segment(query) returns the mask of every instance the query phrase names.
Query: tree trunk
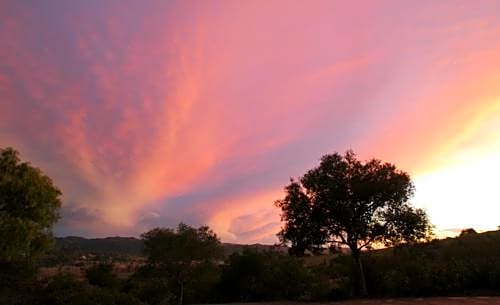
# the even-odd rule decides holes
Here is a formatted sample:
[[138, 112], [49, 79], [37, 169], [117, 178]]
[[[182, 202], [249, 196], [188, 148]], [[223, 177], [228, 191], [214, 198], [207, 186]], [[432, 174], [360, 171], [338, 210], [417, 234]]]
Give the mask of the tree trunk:
[[178, 305], [183, 305], [183, 298], [184, 288], [184, 284], [182, 280], [180, 283], [180, 292]]
[[368, 295], [366, 284], [366, 280], [365, 278], [364, 271], [360, 255], [360, 251], [356, 249], [352, 251], [352, 254], [355, 261], [357, 271], [358, 289], [359, 296], [360, 296], [364, 297]]

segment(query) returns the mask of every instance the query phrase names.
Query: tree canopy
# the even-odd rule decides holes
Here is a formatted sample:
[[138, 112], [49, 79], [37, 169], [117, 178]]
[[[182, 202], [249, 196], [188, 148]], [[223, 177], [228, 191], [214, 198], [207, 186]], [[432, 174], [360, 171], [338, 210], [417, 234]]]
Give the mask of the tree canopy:
[[206, 226], [196, 228], [180, 223], [176, 230], [168, 228], [156, 228], [142, 234], [141, 237], [144, 242], [144, 250], [147, 257], [148, 265], [154, 268], [165, 271], [178, 287], [177, 299], [179, 304], [183, 304], [185, 285], [192, 279], [192, 275], [198, 270], [204, 269], [207, 264], [213, 263], [214, 260], [221, 259], [223, 255], [223, 248], [216, 234]]
[[284, 225], [279, 235], [281, 242], [291, 245], [291, 252], [299, 255], [308, 250], [314, 253], [326, 247], [348, 246], [359, 267], [362, 294], [366, 294], [360, 256], [360, 251], [364, 248], [371, 247], [373, 243], [382, 243], [388, 246], [406, 242], [425, 240], [431, 233], [432, 228], [424, 210], [412, 207], [408, 202], [414, 192], [414, 187], [409, 175], [389, 163], [384, 163], [376, 159], [361, 163], [352, 151], [348, 151], [343, 155], [338, 153], [322, 156], [319, 166], [310, 170], [297, 181], [293, 179], [285, 188], [286, 197], [274, 203], [283, 210], [281, 215]]
[[11, 148], [0, 149], [0, 260], [8, 262], [13, 261], [30, 261], [36, 258], [47, 250], [53, 241], [52, 234], [52, 227], [59, 218], [59, 209], [61, 205], [61, 191], [53, 184], [52, 180], [39, 169], [26, 162], [21, 162], [18, 152]]

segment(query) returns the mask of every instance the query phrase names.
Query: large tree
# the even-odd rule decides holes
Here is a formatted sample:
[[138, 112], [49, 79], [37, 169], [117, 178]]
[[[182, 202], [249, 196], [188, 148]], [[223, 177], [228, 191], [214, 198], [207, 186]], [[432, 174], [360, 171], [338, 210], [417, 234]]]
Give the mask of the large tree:
[[180, 223], [176, 230], [168, 228], [156, 228], [141, 235], [145, 248], [144, 250], [147, 257], [147, 261], [149, 266], [166, 274], [168, 278], [174, 281], [178, 288], [176, 295], [179, 304], [183, 304], [185, 286], [193, 279], [193, 275], [198, 271], [204, 270], [207, 264], [212, 264], [215, 260], [223, 258], [223, 249], [221, 243], [215, 233], [206, 226], [196, 228]]
[[293, 179], [285, 188], [286, 194], [284, 199], [276, 201], [276, 205], [281, 208], [284, 225], [279, 235], [281, 241], [291, 246], [291, 252], [298, 255], [303, 254], [307, 250], [314, 253], [326, 247], [349, 247], [357, 266], [358, 288], [361, 295], [367, 294], [361, 257], [362, 249], [371, 247], [374, 242], [388, 246], [406, 242], [412, 242], [427, 239], [432, 233], [432, 227], [424, 210], [412, 207], [408, 202], [414, 192], [414, 187], [409, 175], [398, 169], [392, 164], [373, 159], [366, 162], [359, 161], [353, 151], [348, 151], [343, 155], [338, 153], [322, 156], [319, 166], [310, 170], [297, 181]]
[[59, 209], [61, 205], [61, 191], [53, 184], [52, 180], [39, 169], [26, 162], [21, 162], [18, 152], [11, 148], [0, 149], [0, 262], [31, 262], [49, 248], [53, 241], [52, 234], [52, 227], [59, 218]]

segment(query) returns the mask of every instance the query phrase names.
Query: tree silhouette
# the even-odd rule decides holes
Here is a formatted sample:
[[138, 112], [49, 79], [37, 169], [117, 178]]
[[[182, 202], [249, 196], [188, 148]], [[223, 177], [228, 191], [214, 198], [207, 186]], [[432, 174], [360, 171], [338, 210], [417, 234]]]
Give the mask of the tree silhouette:
[[432, 228], [424, 210], [409, 206], [408, 201], [414, 192], [414, 187], [408, 174], [397, 169], [394, 165], [373, 159], [364, 163], [358, 160], [353, 151], [348, 151], [343, 155], [337, 153], [323, 156], [318, 167], [311, 169], [297, 181], [293, 180], [285, 187], [286, 197], [274, 203], [283, 210], [281, 215], [284, 226], [278, 236], [283, 243], [291, 245], [291, 254], [302, 255], [307, 250], [316, 253], [327, 247], [337, 245], [348, 246], [357, 265], [358, 287], [360, 295], [366, 295], [367, 291], [361, 259], [361, 250], [375, 243], [381, 243], [387, 246], [405, 242], [424, 240], [432, 234]]
[[21, 162], [18, 152], [11, 148], [0, 149], [0, 261], [7, 262], [31, 262], [45, 252], [50, 246], [53, 241], [52, 234], [52, 226], [59, 218], [59, 209], [61, 205], [61, 191], [55, 186], [50, 178], [43, 174], [41, 170], [25, 162]]
[[459, 237], [467, 236], [471, 235], [475, 235], [478, 233], [472, 228], [469, 228], [461, 230], [460, 235], [459, 233]]
[[148, 263], [151, 267], [164, 271], [174, 280], [178, 287], [178, 304], [183, 304], [185, 286], [198, 268], [217, 259], [222, 258], [223, 254], [223, 249], [221, 244], [215, 233], [206, 226], [198, 228], [194, 228], [180, 222], [176, 230], [165, 228], [156, 228], [141, 235], [145, 248], [144, 250], [147, 257]]

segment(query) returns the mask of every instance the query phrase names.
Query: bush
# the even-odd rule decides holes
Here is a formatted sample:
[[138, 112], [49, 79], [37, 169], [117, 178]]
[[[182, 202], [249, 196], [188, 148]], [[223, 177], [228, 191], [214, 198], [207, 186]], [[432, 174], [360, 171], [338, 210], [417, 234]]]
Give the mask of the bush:
[[144, 303], [130, 295], [108, 289], [98, 288], [90, 286], [83, 282], [78, 280], [72, 274], [61, 274], [54, 277], [48, 284], [39, 294], [37, 305], [114, 305], [118, 304], [123, 305], [143, 305]]
[[116, 276], [113, 271], [113, 265], [109, 263], [100, 263], [93, 266], [86, 270], [85, 276], [90, 284], [98, 287], [105, 288], [116, 288], [118, 280]]
[[176, 287], [170, 283], [166, 276], [157, 270], [154, 269], [149, 266], [145, 266], [141, 268], [127, 280], [124, 291], [138, 299], [150, 305], [166, 305], [175, 303], [175, 297], [171, 290]]
[[325, 258], [322, 263], [309, 266], [309, 272], [315, 276], [310, 278], [310, 285], [308, 285], [308, 289], [304, 300], [311, 301], [334, 301], [347, 299], [353, 295], [353, 289], [355, 281], [354, 274], [354, 266], [352, 257], [349, 255], [338, 255], [328, 261]]
[[272, 252], [267, 252], [261, 253], [254, 251], [246, 250], [242, 253], [235, 253], [231, 255], [223, 268], [219, 290], [219, 294], [222, 301], [256, 301], [286, 299], [298, 299], [305, 295], [309, 281], [309, 274], [302, 262], [295, 258]]
[[33, 265], [29, 263], [22, 261], [16, 262], [12, 261], [8, 262], [4, 261], [0, 261], [0, 289], [11, 287], [14, 287], [33, 280], [36, 274], [37, 268]]
[[191, 277], [185, 288], [184, 298], [185, 304], [191, 304], [208, 303], [215, 302], [217, 299], [216, 289], [221, 277], [221, 268], [212, 262], [205, 261], [198, 263], [193, 269], [193, 273], [197, 276]]

